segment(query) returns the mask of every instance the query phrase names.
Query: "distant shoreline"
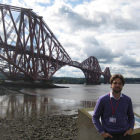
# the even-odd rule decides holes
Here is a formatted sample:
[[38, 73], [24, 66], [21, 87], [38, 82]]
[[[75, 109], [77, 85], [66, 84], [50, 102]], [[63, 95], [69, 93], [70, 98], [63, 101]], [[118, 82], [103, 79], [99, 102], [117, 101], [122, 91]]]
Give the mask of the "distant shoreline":
[[[0, 81], [0, 86], [7, 87], [11, 89], [12, 90], [14, 90], [18, 91], [22, 89], [23, 88], [70, 88], [66, 86], [59, 86], [54, 84], [59, 84], [59, 85], [63, 84], [67, 85], [68, 84], [83, 84], [81, 83], [58, 83], [44, 82], [18, 82], [16, 81], [12, 82], [14, 81], [8, 82], [3, 81], [5, 80], [1, 81], [3, 80]], [[127, 83], [127, 82], [124, 84], [140, 84], [140, 83]], [[102, 84], [94, 84], [96, 85], [100, 85], [105, 83], [100, 83]], [[87, 83], [82, 83], [85, 84]]]

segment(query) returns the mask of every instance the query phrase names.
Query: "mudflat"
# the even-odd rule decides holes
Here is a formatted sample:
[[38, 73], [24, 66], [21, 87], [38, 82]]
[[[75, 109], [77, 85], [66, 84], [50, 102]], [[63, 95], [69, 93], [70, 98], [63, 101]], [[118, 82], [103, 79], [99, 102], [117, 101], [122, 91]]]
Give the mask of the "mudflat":
[[[53, 114], [49, 115], [39, 116], [35, 118], [28, 117], [14, 118], [0, 118], [0, 139], [3, 140], [75, 140], [77, 139], [78, 129], [78, 116], [77, 114], [71, 115], [54, 115]], [[16, 91], [8, 89], [4, 87], [0, 87], [0, 95], [6, 95], [17, 94], [19, 93], [16, 89]]]

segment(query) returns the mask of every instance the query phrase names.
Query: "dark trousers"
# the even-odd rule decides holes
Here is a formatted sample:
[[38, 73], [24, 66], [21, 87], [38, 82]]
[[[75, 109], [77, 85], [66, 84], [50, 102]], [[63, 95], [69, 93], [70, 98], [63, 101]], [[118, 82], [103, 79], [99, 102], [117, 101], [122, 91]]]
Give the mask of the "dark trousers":
[[125, 134], [113, 134], [113, 136], [112, 134], [113, 138], [107, 137], [108, 138], [104, 138], [104, 140], [132, 140], [131, 135], [122, 136]]

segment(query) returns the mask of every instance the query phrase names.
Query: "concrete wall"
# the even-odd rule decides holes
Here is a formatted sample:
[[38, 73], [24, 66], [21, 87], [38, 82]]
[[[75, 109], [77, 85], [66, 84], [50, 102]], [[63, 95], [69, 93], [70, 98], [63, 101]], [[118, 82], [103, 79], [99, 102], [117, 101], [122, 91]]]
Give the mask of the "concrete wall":
[[[83, 109], [79, 109], [78, 112], [78, 140], [104, 140], [104, 139], [99, 133], [94, 126], [92, 122], [92, 115], [89, 113], [87, 112], [94, 111], [94, 108], [85, 108]], [[132, 140], [140, 140], [140, 128], [136, 128], [138, 129], [134, 129], [132, 135]], [[140, 116], [136, 114], [134, 115], [137, 115], [140, 119]]]

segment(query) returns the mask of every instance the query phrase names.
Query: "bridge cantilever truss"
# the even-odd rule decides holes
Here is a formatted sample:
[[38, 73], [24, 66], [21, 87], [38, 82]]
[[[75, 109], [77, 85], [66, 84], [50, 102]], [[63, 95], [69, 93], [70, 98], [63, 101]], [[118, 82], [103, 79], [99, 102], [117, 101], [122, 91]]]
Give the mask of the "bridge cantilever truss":
[[44, 21], [42, 17], [33, 12], [32, 9], [22, 8], [8, 5], [0, 4], [0, 29], [3, 29], [0, 32], [1, 37], [0, 38], [0, 71], [4, 74], [10, 79], [15, 80], [21, 79], [26, 80], [48, 80], [52, 77], [55, 72], [65, 65], [70, 65], [81, 69], [84, 73], [87, 80], [87, 84], [93, 84], [99, 81], [100, 75], [104, 75], [107, 82], [111, 74], [108, 67], [104, 73], [102, 73], [98, 62], [95, 57], [91, 57], [80, 63], [72, 60], [60, 43], [54, 35], [53, 33]]
[[1, 62], [0, 71], [4, 73], [7, 77], [14, 79], [19, 78], [23, 75], [24, 75], [23, 79], [41, 80], [47, 80], [59, 69], [64, 65], [70, 61], [71, 61], [71, 59], [53, 33], [46, 24], [43, 20], [41, 16], [39, 16], [36, 14], [30, 9], [21, 8], [8, 5], [6, 5], [0, 4], [1, 15], [0, 16], [0, 26], [3, 31], [1, 35], [0, 42], [0, 54]]
[[81, 69], [85, 75], [87, 85], [88, 84], [99, 84], [100, 82], [100, 78], [102, 74], [104, 77], [104, 83], [109, 83], [109, 78], [110, 80], [111, 74], [109, 68], [110, 67], [106, 67], [105, 71], [103, 73], [101, 70], [100, 66], [96, 57], [92, 56], [89, 57], [89, 58], [85, 60], [81, 63], [74, 61], [70, 62], [69, 65], [77, 68]]

